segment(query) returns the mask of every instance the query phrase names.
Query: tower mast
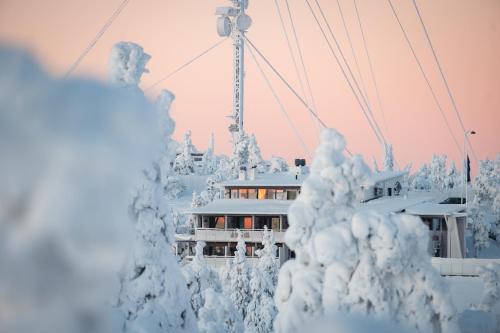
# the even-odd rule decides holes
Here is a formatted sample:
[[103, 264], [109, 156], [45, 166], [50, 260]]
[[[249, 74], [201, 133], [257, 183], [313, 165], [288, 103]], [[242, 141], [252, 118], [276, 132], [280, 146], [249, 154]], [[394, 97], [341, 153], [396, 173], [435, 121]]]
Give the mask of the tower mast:
[[215, 14], [219, 16], [217, 20], [217, 31], [220, 37], [227, 37], [231, 36], [233, 40], [233, 106], [231, 116], [232, 122], [228, 129], [232, 135], [233, 143], [235, 143], [240, 134], [244, 133], [244, 41], [244, 35], [252, 23], [250, 16], [246, 15], [245, 10], [248, 6], [248, 0], [230, 0], [233, 6], [227, 7], [218, 7]]

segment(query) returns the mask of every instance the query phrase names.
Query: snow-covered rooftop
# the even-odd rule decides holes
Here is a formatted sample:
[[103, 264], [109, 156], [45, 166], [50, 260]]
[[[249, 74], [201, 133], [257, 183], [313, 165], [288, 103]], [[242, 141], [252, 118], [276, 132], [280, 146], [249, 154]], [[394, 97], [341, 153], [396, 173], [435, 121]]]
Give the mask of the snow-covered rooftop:
[[246, 199], [218, 199], [204, 206], [191, 209], [190, 212], [194, 214], [215, 214], [256, 215], [286, 215], [290, 206], [294, 202], [291, 200], [268, 200]]
[[380, 171], [382, 172], [377, 172], [372, 174], [370, 178], [373, 183], [375, 183], [403, 176], [408, 172], [406, 171]]
[[251, 179], [241, 180], [238, 179], [225, 181], [220, 185], [229, 187], [242, 186], [252, 186], [250, 187], [266, 186], [299, 187], [308, 175], [306, 174], [299, 174], [296, 179], [296, 175], [294, 173], [277, 173], [257, 174], [255, 179]]
[[365, 203], [360, 204], [359, 209], [362, 210], [373, 210], [377, 211], [381, 213], [396, 213], [405, 210], [409, 207], [422, 203], [436, 200], [435, 196], [429, 195], [424, 196], [418, 196], [414, 197], [402, 196], [397, 196], [383, 197], [369, 201]]
[[466, 211], [464, 205], [456, 204], [442, 204], [429, 202], [425, 202], [410, 207], [405, 211], [409, 214], [418, 215], [451, 215]]

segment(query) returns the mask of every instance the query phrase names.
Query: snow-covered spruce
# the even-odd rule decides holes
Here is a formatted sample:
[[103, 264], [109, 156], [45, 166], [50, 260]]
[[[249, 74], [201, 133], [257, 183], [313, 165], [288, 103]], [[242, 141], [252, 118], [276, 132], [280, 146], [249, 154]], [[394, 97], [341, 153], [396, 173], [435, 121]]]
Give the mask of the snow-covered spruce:
[[195, 255], [192, 261], [183, 267], [182, 271], [187, 283], [188, 290], [190, 294], [190, 300], [192, 308], [197, 318], [199, 310], [204, 305], [203, 292], [210, 288], [217, 292], [221, 292], [221, 285], [218, 274], [215, 270], [208, 265], [203, 255], [203, 249], [206, 245], [203, 241], [198, 241], [195, 248]]
[[256, 172], [262, 173], [266, 171], [266, 166], [262, 157], [260, 149], [257, 143], [256, 138], [254, 134], [252, 134], [248, 139], [248, 161], [247, 163], [250, 168], [256, 168]]
[[383, 170], [386, 171], [393, 171], [394, 169], [394, 162], [393, 149], [391, 144], [386, 143], [384, 146], [384, 151]]
[[433, 155], [433, 157], [430, 166], [430, 174], [429, 174], [431, 185], [432, 190], [443, 190], [445, 187], [446, 169], [446, 165], [447, 155]]
[[449, 190], [456, 190], [461, 188], [462, 184], [461, 175], [457, 169], [454, 161], [452, 161], [445, 178], [445, 187]]
[[275, 156], [272, 156], [269, 162], [269, 168], [268, 172], [271, 173], [286, 172], [290, 169], [287, 163], [283, 158]]
[[217, 292], [209, 287], [203, 293], [204, 303], [203, 307], [200, 308], [198, 318], [198, 326], [200, 333], [239, 333], [244, 331], [243, 322], [239, 312], [234, 310], [234, 308], [231, 302], [224, 293]]
[[243, 320], [245, 319], [248, 305], [251, 299], [250, 294], [250, 282], [251, 268], [246, 257], [246, 247], [240, 230], [237, 230], [238, 237], [237, 240], [237, 245], [234, 257], [226, 268], [227, 272], [227, 280], [223, 281], [225, 290], [224, 291], [229, 297], [234, 306], [235, 309], [240, 315]]
[[454, 310], [444, 291], [441, 278], [432, 267], [427, 249], [428, 231], [418, 218], [407, 216], [386, 216], [370, 211], [357, 212], [355, 207], [360, 198], [362, 185], [366, 185], [369, 170], [359, 156], [347, 159], [342, 153], [345, 147], [344, 138], [336, 130], [328, 129], [321, 134], [321, 143], [317, 150], [309, 176], [303, 183], [301, 196], [290, 206], [289, 217], [290, 226], [285, 235], [286, 244], [296, 253], [297, 258], [286, 263], [281, 269], [275, 299], [279, 311], [274, 326], [276, 332], [293, 332], [323, 315], [334, 315], [339, 312], [358, 314], [378, 318], [390, 318], [397, 323], [406, 324], [422, 332], [441, 332], [455, 329]]
[[[178, 332], [195, 332], [197, 327], [194, 315], [189, 300], [186, 284], [172, 250], [172, 245], [174, 241], [174, 226], [171, 212], [166, 209], [165, 200], [168, 200], [168, 193], [172, 190], [169, 186], [169, 177], [174, 177], [171, 163], [175, 155], [175, 145], [170, 138], [174, 128], [174, 122], [164, 118], [161, 122], [164, 133], [164, 140], [161, 154], [154, 162], [152, 167], [144, 172], [143, 182], [136, 192], [129, 210], [132, 218], [135, 223], [136, 237], [132, 256], [122, 276], [122, 285], [119, 297], [119, 305], [126, 315], [125, 331], [134, 332], [142, 331], [153, 332], [173, 331]], [[163, 91], [158, 100], [159, 108], [163, 107], [162, 117], [167, 117], [173, 94]]]
[[174, 166], [175, 171], [179, 174], [183, 175], [187, 175], [195, 173], [196, 169], [195, 170], [194, 160], [192, 154], [193, 153], [197, 152], [196, 149], [192, 143], [191, 135], [191, 131], [187, 131], [184, 136], [183, 141], [179, 148], [180, 152], [175, 159]]
[[419, 169], [414, 175], [412, 175], [410, 182], [410, 188], [414, 190], [427, 190], [427, 191], [431, 189], [430, 173], [430, 168], [427, 164], [423, 164]]
[[152, 56], [146, 54], [141, 46], [132, 42], [118, 42], [112, 47], [108, 65], [109, 79], [111, 83], [119, 86], [137, 88], [143, 73], [147, 73], [146, 65]]
[[490, 312], [500, 300], [500, 264], [489, 264], [479, 268], [479, 276], [483, 279], [484, 287], [483, 296], [481, 302], [478, 307], [481, 310], [488, 312]]
[[259, 258], [258, 262], [253, 268], [250, 283], [251, 300], [247, 308], [247, 314], [245, 320], [245, 324], [246, 332], [265, 333], [269, 333], [273, 331], [273, 322], [277, 314], [277, 310], [274, 301], [274, 297], [275, 289], [277, 284], [279, 268], [276, 258], [277, 246], [276, 248], [272, 229], [268, 230], [265, 226], [262, 243], [264, 248], [256, 251]]

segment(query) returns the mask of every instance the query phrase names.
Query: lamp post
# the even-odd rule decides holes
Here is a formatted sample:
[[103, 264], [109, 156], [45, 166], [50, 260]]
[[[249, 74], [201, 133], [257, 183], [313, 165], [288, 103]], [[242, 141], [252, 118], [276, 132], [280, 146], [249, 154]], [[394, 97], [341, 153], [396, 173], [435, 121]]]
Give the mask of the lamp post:
[[[467, 173], [466, 169], [468, 168], [467, 157], [467, 138], [469, 135], [473, 135], [477, 133], [476, 132], [472, 130], [464, 132], [464, 137], [463, 158], [463, 184], [465, 195], [465, 203], [466, 211], [467, 213], [467, 209], [468, 199], [467, 197], [468, 195], [467, 177]], [[463, 202], [463, 198], [461, 201]]]

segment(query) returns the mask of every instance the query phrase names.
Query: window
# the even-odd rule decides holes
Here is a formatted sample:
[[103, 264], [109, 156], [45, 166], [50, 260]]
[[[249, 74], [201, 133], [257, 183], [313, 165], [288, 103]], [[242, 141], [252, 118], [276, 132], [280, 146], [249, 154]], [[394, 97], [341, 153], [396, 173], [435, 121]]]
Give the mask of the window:
[[257, 199], [257, 189], [248, 189], [248, 199]]
[[392, 196], [392, 188], [388, 188], [387, 190], [387, 194], [388, 196]]
[[253, 256], [253, 246], [251, 244], [247, 244], [246, 247], [246, 256], [250, 257]]
[[220, 217], [215, 217], [215, 228], [220, 229], [225, 229], [225, 220], [224, 216], [218, 216]]
[[227, 188], [225, 188], [224, 191], [224, 198], [228, 199], [231, 198], [231, 190]]
[[374, 189], [374, 193], [375, 197], [383, 196], [383, 188], [381, 188], [375, 187]]
[[258, 189], [258, 199], [263, 200], [261, 199], [266, 199], [267, 197], [267, 189], [263, 188], [259, 188], [261, 189]]
[[282, 230], [284, 230], [288, 229], [289, 226], [287, 216], [282, 216]]
[[222, 243], [210, 242], [204, 247], [203, 252], [203, 254], [207, 256], [225, 256], [225, 249], [226, 243]]
[[235, 255], [236, 247], [237, 244], [235, 243], [229, 243], [228, 248], [228, 254], [229, 256], [233, 256]]
[[244, 217], [243, 220], [243, 228], [246, 229], [253, 229], [252, 222], [252, 217]]
[[287, 190], [287, 200], [295, 200], [297, 197], [297, 190]]
[[200, 157], [194, 157], [194, 161], [197, 162], [203, 161], [202, 160], [202, 158]]
[[275, 189], [268, 189], [267, 194], [267, 199], [275, 199], [276, 191]]
[[281, 189], [277, 189], [276, 192], [276, 199], [281, 200], [286, 200], [285, 193], [286, 193], [285, 190]]
[[234, 199], [239, 198], [238, 193], [238, 189], [231, 189], [230, 192], [230, 198]]
[[272, 217], [271, 220], [271, 229], [274, 231], [280, 231], [280, 218], [278, 217]]
[[241, 198], [248, 199], [248, 189], [239, 189], [239, 197]]

